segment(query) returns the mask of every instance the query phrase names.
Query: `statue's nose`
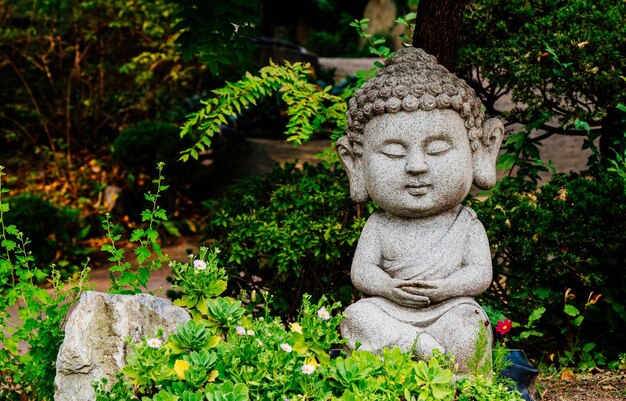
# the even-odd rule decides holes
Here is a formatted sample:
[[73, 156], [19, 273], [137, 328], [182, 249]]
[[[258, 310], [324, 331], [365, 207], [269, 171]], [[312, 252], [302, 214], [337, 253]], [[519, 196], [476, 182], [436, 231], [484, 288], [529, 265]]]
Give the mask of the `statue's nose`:
[[409, 153], [406, 158], [405, 171], [410, 174], [418, 174], [426, 172], [428, 169], [428, 164], [426, 163], [425, 156], [422, 152], [415, 151]]

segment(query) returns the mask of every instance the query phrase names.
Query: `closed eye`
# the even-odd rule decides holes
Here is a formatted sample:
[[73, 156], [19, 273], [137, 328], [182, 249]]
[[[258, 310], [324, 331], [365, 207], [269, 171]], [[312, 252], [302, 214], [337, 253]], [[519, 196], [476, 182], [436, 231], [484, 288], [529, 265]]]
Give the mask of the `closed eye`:
[[388, 157], [393, 158], [401, 158], [405, 156], [407, 152], [405, 147], [401, 144], [397, 143], [387, 143], [389, 144], [385, 144], [381, 150], [381, 153]]
[[452, 148], [452, 144], [449, 141], [441, 139], [437, 139], [429, 142], [426, 146], [425, 150], [428, 155], [433, 155], [433, 156], [442, 154], [446, 152]]

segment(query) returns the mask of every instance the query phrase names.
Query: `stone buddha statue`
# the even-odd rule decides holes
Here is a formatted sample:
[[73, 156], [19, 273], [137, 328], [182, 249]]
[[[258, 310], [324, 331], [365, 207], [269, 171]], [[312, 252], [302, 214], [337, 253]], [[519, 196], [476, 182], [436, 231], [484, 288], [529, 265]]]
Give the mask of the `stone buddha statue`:
[[461, 204], [473, 184], [482, 189], [490, 189], [496, 182], [495, 162], [504, 132], [502, 123], [495, 119], [486, 120], [478, 97], [465, 81], [452, 74], [421, 49], [407, 47], [398, 51], [373, 78], [363, 84], [349, 101], [347, 135], [337, 141], [337, 152], [349, 176], [351, 198], [357, 202], [365, 202], [370, 198], [382, 209], [369, 217], [360, 237], [351, 268], [351, 279], [356, 288], [368, 296], [347, 307], [340, 331], [350, 346], [379, 353], [385, 348], [399, 347], [404, 350], [414, 350], [418, 358], [428, 358], [435, 348], [454, 355], [461, 371], [467, 370], [467, 361], [474, 354], [481, 325], [489, 324], [485, 313], [473, 298], [487, 289], [492, 281], [491, 255], [485, 230], [472, 209]]

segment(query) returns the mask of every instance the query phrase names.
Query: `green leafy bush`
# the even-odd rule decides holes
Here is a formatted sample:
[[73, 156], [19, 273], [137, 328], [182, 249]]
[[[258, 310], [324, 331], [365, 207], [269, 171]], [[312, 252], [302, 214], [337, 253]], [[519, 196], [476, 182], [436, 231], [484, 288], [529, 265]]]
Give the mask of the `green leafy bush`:
[[501, 0], [477, 0], [470, 2], [463, 19], [462, 43], [459, 53], [459, 70], [469, 79], [491, 114], [498, 114], [494, 106], [498, 99], [510, 92], [514, 101], [526, 106], [514, 108], [507, 116], [507, 120], [524, 124], [537, 123], [549, 134], [588, 135], [576, 121], [586, 121], [591, 127], [593, 137], [601, 136], [601, 151], [607, 155], [614, 139], [620, 139], [624, 126], [616, 106], [626, 95], [626, 66], [623, 51], [626, 41], [626, 3], [612, 0], [559, 0], [551, 1]]
[[226, 192], [223, 198], [205, 203], [209, 210], [207, 236], [215, 240], [222, 251], [219, 256], [229, 273], [240, 277], [243, 288], [258, 288], [270, 290], [274, 300], [274, 307], [291, 316], [297, 309], [299, 300], [304, 293], [309, 293], [317, 297], [325, 293], [332, 299], [350, 302], [353, 290], [349, 276], [352, 258], [360, 232], [371, 210], [364, 211], [350, 200], [347, 176], [341, 169], [320, 164], [314, 166], [305, 164], [301, 171], [293, 164], [288, 164], [283, 167], [277, 166], [266, 177], [251, 177], [233, 185]]
[[626, 323], [626, 304], [620, 283], [626, 280], [624, 265], [626, 258], [626, 198], [623, 181], [618, 176], [604, 173], [593, 177], [573, 175], [556, 175], [544, 186], [530, 190], [521, 187], [518, 181], [503, 181], [486, 202], [472, 202], [487, 231], [493, 253], [494, 281], [492, 289], [482, 296], [485, 301], [518, 323], [525, 322], [527, 317], [543, 311], [543, 318], [533, 322], [533, 330], [544, 334], [541, 338], [536, 336], [524, 345], [529, 349], [545, 352], [580, 350], [588, 340], [596, 342], [614, 360], [626, 340], [623, 328]]
[[[184, 196], [196, 199], [206, 199], [207, 195], [211, 190], [207, 182], [216, 179], [210, 169], [203, 168], [197, 160], [191, 160], [187, 163], [182, 163], [178, 161], [181, 152], [193, 144], [190, 136], [180, 138], [180, 129], [174, 125], [169, 123], [153, 121], [144, 121], [130, 126], [123, 130], [113, 143], [113, 157], [122, 168], [126, 176], [126, 182], [120, 195], [119, 206], [113, 211], [129, 215], [134, 219], [138, 219], [140, 213], [143, 209], [144, 194], [150, 186], [152, 180], [157, 177], [154, 167], [155, 161], [160, 161], [167, 165], [168, 175], [168, 185], [170, 189], [159, 202], [170, 211], [181, 207], [180, 198]], [[168, 231], [174, 235], [179, 235], [178, 228], [172, 223], [168, 223]]]
[[177, 5], [177, 13], [178, 21], [175, 27], [182, 32], [176, 39], [179, 50], [187, 61], [199, 54], [199, 61], [205, 63], [214, 75], [227, 73], [229, 69], [239, 74], [243, 68], [251, 64], [253, 45], [250, 39], [256, 34], [255, 29], [259, 21], [261, 0], [235, 0], [227, 2], [216, 0], [211, 0], [200, 2], [192, 0], [178, 0]]
[[86, 237], [90, 230], [90, 226], [82, 227], [82, 222], [79, 216], [79, 211], [66, 207], [58, 207], [34, 194], [23, 193], [8, 199], [7, 203], [12, 211], [5, 216], [5, 224], [19, 227], [23, 230], [25, 238], [29, 238], [30, 245], [34, 258], [42, 264], [47, 265], [53, 262], [64, 268], [69, 268], [70, 272], [75, 269], [76, 258], [82, 256], [91, 250], [79, 247], [78, 242]]
[[[78, 298], [87, 280], [88, 269], [84, 268], [75, 280], [62, 281], [59, 270], [42, 269], [37, 266], [33, 255], [27, 246], [30, 242], [26, 235], [9, 221], [14, 211], [10, 203], [3, 201], [3, 196], [8, 190], [2, 187], [3, 167], [0, 168], [0, 345], [0, 400], [52, 400], [54, 391], [55, 364], [58, 350], [63, 338], [63, 326], [68, 310]], [[37, 284], [45, 280], [51, 287], [48, 291]], [[51, 207], [37, 198], [33, 203], [42, 207]], [[44, 230], [34, 234], [48, 237], [48, 232]], [[43, 221], [53, 216], [38, 215]], [[35, 237], [33, 244], [40, 243], [41, 237]], [[51, 208], [43, 211], [53, 212], [57, 209]]]
[[141, 173], [153, 176], [155, 161], [164, 162], [168, 167], [168, 176], [174, 181], [179, 180], [188, 181], [187, 176], [196, 167], [196, 163], [178, 164], [181, 152], [192, 145], [190, 137], [180, 138], [180, 129], [176, 126], [165, 122], [149, 121], [144, 121], [129, 126], [123, 130], [113, 143], [113, 155], [116, 160], [126, 171], [129, 175], [136, 176]]
[[63, 151], [69, 160], [73, 152], [81, 146], [90, 149], [97, 149], [104, 144], [108, 144], [122, 126], [149, 118], [175, 121], [186, 114], [190, 98], [197, 90], [198, 81], [206, 84], [207, 68], [196, 63], [186, 63], [176, 51], [175, 40], [178, 33], [174, 26], [177, 20], [174, 14], [178, 8], [173, 2], [164, 0], [142, 0], [130, 2], [124, 0], [56, 1], [9, 0], [3, 2], [3, 28], [0, 34], [0, 70], [4, 78], [0, 83], [0, 132], [22, 148], [49, 147], [60, 170], [64, 164]]

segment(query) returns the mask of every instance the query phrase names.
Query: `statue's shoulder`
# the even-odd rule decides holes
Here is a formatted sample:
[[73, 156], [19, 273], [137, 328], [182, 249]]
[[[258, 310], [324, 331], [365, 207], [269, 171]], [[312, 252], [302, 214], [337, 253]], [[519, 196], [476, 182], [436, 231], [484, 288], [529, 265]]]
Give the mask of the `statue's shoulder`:
[[475, 211], [471, 208], [467, 206], [463, 205], [462, 205], [460, 213], [465, 215], [464, 217], [470, 220], [477, 220], [477, 215]]
[[367, 224], [379, 224], [386, 220], [388, 220], [388, 218], [385, 211], [380, 210], [378, 210], [373, 213], [370, 216], [367, 220]]
[[373, 228], [378, 227], [384, 224], [387, 219], [388, 221], [386, 214], [383, 210], [378, 210], [373, 213], [367, 219], [366, 226], [369, 226]]
[[467, 227], [467, 231], [469, 235], [478, 235], [482, 237], [486, 237], [486, 231], [481, 221], [479, 220], [475, 211], [469, 207], [465, 206], [462, 206], [461, 214], [465, 216], [463, 220], [467, 222], [465, 225]]
[[379, 210], [370, 215], [366, 222], [364, 229], [364, 233], [376, 233], [378, 234], [381, 230], [384, 231], [384, 227], [388, 219], [385, 212]]

